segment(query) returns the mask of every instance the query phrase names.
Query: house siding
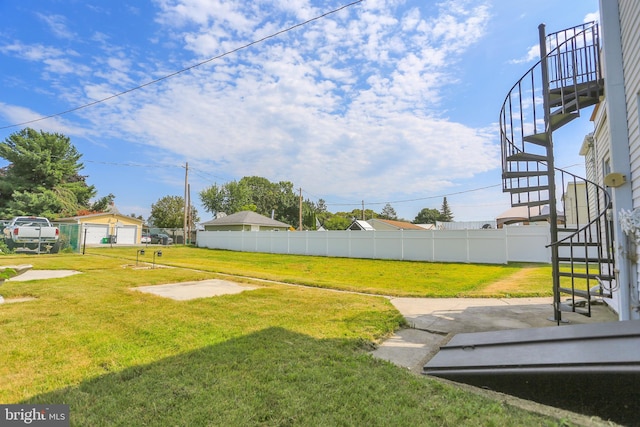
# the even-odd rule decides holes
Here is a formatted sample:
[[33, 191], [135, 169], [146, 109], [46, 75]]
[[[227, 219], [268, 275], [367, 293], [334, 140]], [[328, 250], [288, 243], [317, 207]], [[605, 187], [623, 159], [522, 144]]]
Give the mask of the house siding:
[[[583, 144], [583, 148], [580, 153], [585, 159], [585, 164], [586, 180], [594, 182], [599, 182], [596, 165], [595, 143], [593, 134], [590, 134], [585, 137]], [[591, 185], [587, 187], [588, 207], [589, 212], [593, 215], [598, 213], [596, 197], [596, 188]]]
[[[602, 178], [611, 172], [621, 173], [625, 176], [629, 184], [608, 188], [608, 192], [613, 195], [612, 219], [618, 287], [614, 292], [613, 307], [619, 314], [620, 320], [640, 319], [638, 298], [639, 266], [635, 260], [640, 253], [639, 248], [634, 249], [626, 243], [629, 239], [619, 220], [621, 210], [632, 210], [640, 208], [640, 137], [638, 109], [640, 93], [640, 34], [637, 30], [640, 26], [640, 2], [636, 0], [600, 0], [600, 17], [603, 49], [602, 54], [604, 73], [605, 99], [595, 111], [595, 166], [600, 169], [597, 182], [601, 182]], [[630, 248], [634, 253], [626, 253]]]
[[[603, 185], [604, 178], [608, 172], [604, 164], [609, 162], [610, 153], [609, 155], [610, 140], [609, 125], [607, 117], [606, 99], [596, 107], [594, 117], [595, 129], [593, 133], [593, 142], [591, 166], [587, 165], [587, 171], [592, 170], [592, 175], [586, 178]], [[604, 206], [604, 194], [599, 201], [601, 207]]]
[[[640, 208], [640, 179], [636, 179], [640, 174], [640, 116], [638, 111], [640, 100], [640, 31], [640, 2], [636, 0], [619, 0], [622, 51], [623, 55], [623, 72], [625, 85], [629, 146], [630, 151], [631, 173], [632, 197], [633, 209]], [[636, 263], [636, 271], [640, 278], [640, 263]], [[640, 257], [640, 246], [636, 250], [636, 254]]]
[[[640, 31], [640, 2], [636, 0], [620, 0], [619, 4], [620, 12], [621, 37], [623, 57], [623, 69], [627, 108], [627, 116], [629, 131], [629, 138], [631, 169], [631, 178], [640, 176], [640, 119], [638, 109], [640, 94]], [[633, 208], [640, 208], [640, 180], [632, 178]]]

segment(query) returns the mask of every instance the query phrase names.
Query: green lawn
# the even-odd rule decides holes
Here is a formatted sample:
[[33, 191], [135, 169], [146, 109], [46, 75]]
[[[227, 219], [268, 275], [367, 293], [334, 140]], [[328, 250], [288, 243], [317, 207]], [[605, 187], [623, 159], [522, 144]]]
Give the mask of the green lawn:
[[[384, 295], [422, 297], [468, 297], [472, 296], [495, 297], [511, 296], [515, 297], [552, 296], [551, 270], [548, 265], [527, 265], [531, 277], [521, 282], [518, 287], [508, 287], [492, 290], [491, 285], [498, 280], [507, 278], [521, 271], [523, 264], [496, 265], [492, 264], [463, 264], [318, 257], [240, 252], [192, 248], [181, 246], [149, 247], [145, 256], [139, 258], [151, 263], [153, 250], [162, 250], [163, 256], [155, 260], [168, 265], [233, 275], [251, 277], [312, 286]], [[88, 248], [87, 253], [97, 255], [124, 257], [135, 263], [137, 248]]]
[[[262, 282], [260, 289], [240, 294], [180, 302], [130, 290], [131, 287], [211, 278], [221, 272], [306, 283], [312, 285], [366, 290], [429, 293], [436, 280], [420, 281], [428, 266], [419, 263], [271, 256], [172, 247], [163, 249], [162, 262], [186, 268], [133, 269], [135, 249], [93, 250], [86, 255], [0, 256], [1, 265], [30, 263], [37, 269], [75, 269], [83, 273], [66, 278], [21, 282], [6, 282], [0, 288], [3, 297], [32, 296], [32, 301], [0, 305], [0, 403], [69, 403], [72, 425], [89, 426], [185, 425], [357, 425], [559, 425], [560, 421], [533, 414], [409, 372], [367, 355], [371, 345], [404, 323], [387, 298]], [[465, 272], [470, 268], [486, 268], [498, 277], [520, 270], [517, 266], [456, 266], [460, 289], [482, 288], [487, 283]], [[449, 282], [441, 280], [439, 288], [447, 289]], [[454, 274], [456, 265], [444, 265]], [[406, 278], [400, 273], [404, 264]], [[322, 276], [314, 283], [314, 274]]]

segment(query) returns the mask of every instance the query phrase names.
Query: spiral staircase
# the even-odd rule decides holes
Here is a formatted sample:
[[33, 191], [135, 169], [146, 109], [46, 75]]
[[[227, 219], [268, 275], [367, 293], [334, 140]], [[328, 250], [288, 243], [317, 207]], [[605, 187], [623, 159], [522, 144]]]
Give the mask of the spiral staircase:
[[539, 26], [541, 58], [512, 88], [505, 99], [500, 115], [500, 132], [502, 152], [503, 191], [510, 194], [512, 207], [522, 207], [531, 222], [546, 221], [550, 224], [551, 238], [550, 242], [554, 298], [554, 319], [560, 325], [562, 311], [570, 311], [590, 316], [592, 305], [598, 298], [610, 297], [615, 285], [613, 248], [611, 224], [607, 217], [607, 211], [610, 207], [610, 197], [605, 189], [594, 182], [554, 166], [553, 138], [554, 132], [580, 116], [581, 109], [595, 105], [603, 94], [598, 25], [592, 22], [546, 35], [544, 25]]

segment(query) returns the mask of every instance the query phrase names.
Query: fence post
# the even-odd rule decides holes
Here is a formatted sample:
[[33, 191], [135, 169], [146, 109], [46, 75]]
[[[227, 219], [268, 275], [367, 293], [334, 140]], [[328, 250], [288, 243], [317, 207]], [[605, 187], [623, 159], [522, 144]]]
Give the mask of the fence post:
[[470, 244], [469, 233], [468, 228], [466, 231], [465, 229], [466, 241], [466, 262], [469, 263], [470, 261]]

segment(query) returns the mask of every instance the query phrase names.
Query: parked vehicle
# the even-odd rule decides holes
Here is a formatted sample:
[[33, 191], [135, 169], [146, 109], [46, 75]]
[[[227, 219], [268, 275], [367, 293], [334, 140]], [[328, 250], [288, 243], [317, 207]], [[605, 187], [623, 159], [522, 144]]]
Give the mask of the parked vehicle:
[[162, 233], [155, 233], [150, 235], [152, 244], [161, 244], [166, 245], [171, 244], [173, 243], [173, 239], [166, 234]]
[[9, 249], [25, 249], [33, 251], [44, 252], [57, 253], [59, 249], [59, 229], [51, 224], [47, 218], [30, 216], [20, 216], [12, 219], [8, 225], [4, 228], [3, 232], [6, 244]]
[[143, 231], [141, 238], [141, 243], [152, 243], [151, 241], [151, 237], [149, 233], [144, 233]]

